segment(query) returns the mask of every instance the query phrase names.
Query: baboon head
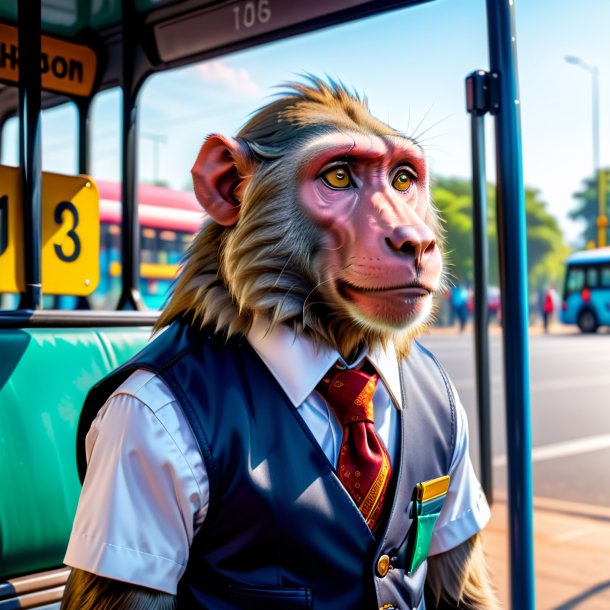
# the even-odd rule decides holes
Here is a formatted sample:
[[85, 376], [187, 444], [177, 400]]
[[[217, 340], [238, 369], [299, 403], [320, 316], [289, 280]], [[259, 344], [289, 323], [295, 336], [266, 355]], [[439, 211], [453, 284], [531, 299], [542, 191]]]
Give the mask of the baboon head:
[[346, 357], [361, 344], [371, 348], [393, 341], [400, 353], [406, 353], [411, 339], [423, 329], [431, 314], [433, 294], [442, 280], [441, 227], [430, 198], [427, 162], [422, 149], [412, 140], [371, 116], [365, 100], [340, 85], [312, 78], [305, 84], [290, 84], [282, 94], [255, 113], [234, 138], [215, 134], [206, 138], [192, 170], [195, 195], [210, 217], [188, 250], [173, 295], [160, 318], [158, 327], [186, 314], [199, 325], [212, 325], [231, 334], [248, 330], [255, 315], [268, 318], [270, 326], [287, 323], [296, 331], [334, 348]]

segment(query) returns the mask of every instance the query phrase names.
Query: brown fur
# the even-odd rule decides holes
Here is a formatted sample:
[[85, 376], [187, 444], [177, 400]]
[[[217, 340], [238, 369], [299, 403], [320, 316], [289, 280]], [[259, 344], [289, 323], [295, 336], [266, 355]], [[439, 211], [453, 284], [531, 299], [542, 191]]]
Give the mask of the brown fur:
[[[272, 328], [281, 323], [290, 325], [296, 333], [305, 332], [317, 342], [327, 344], [347, 357], [360, 343], [372, 349], [393, 340], [401, 356], [405, 356], [412, 339], [423, 330], [423, 326], [402, 331], [381, 331], [353, 318], [350, 312], [322, 297], [319, 289], [323, 280], [320, 232], [300, 208], [296, 193], [299, 170], [307, 160], [302, 144], [318, 135], [337, 130], [379, 135], [400, 135], [390, 127], [371, 116], [365, 101], [341, 86], [312, 79], [311, 85], [292, 84], [286, 93], [257, 112], [237, 135], [238, 142], [246, 144], [254, 160], [254, 164], [235, 158], [236, 166], [242, 178], [247, 178], [247, 185], [240, 195], [240, 217], [235, 226], [224, 227], [210, 221], [197, 235], [188, 251], [172, 296], [157, 322], [157, 330], [179, 317], [189, 316], [200, 326], [210, 325], [229, 334], [248, 333], [254, 314], [268, 316]], [[437, 213], [432, 208], [427, 221], [437, 235], [443, 234]]]
[[461, 545], [445, 553], [429, 557], [428, 562], [427, 589], [435, 607], [444, 609], [455, 608], [462, 610], [500, 610], [501, 607], [492, 586], [484, 553], [481, 534], [477, 534]]
[[176, 600], [173, 595], [122, 582], [101, 577], [79, 569], [72, 569], [67, 582], [60, 610], [176, 610]]

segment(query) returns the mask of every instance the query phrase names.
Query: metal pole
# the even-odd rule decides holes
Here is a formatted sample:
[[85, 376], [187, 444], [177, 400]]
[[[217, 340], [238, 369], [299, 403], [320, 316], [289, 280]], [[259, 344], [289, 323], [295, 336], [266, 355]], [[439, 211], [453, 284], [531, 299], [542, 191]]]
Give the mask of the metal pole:
[[598, 193], [598, 216], [597, 220], [598, 236], [598, 248], [607, 246], [606, 233], [608, 222], [606, 212], [606, 173], [600, 168], [599, 147], [599, 77], [598, 79], [599, 70], [597, 66], [591, 66], [592, 84], [592, 114], [593, 144], [593, 160], [595, 171], [597, 175]]
[[491, 71], [500, 77], [500, 108], [496, 115], [497, 211], [502, 307], [508, 462], [508, 483], [511, 585], [512, 608], [520, 610], [533, 610], [535, 606], [531, 440], [529, 380], [527, 272], [526, 263], [525, 204], [522, 170], [522, 155], [516, 56], [516, 36], [514, 24], [514, 0], [487, 0], [487, 13]]
[[[81, 174], [90, 174], [90, 153], [91, 131], [91, 123], [89, 113], [91, 104], [89, 99], [81, 100], [77, 103], [78, 115], [78, 172]], [[76, 309], [83, 310], [87, 310], [91, 309], [88, 297], [84, 296], [78, 296]]]
[[86, 100], [78, 103], [78, 117], [79, 121], [78, 126], [78, 172], [81, 174], [90, 174], [90, 157], [91, 125], [89, 113], [90, 107], [90, 101]]
[[599, 151], [599, 94], [598, 73], [599, 71], [597, 66], [591, 66], [590, 70], [592, 79], [592, 130], [593, 152], [593, 158], [594, 176], [600, 168]]
[[42, 219], [41, 208], [42, 186], [41, 135], [41, 0], [23, 0], [18, 3], [19, 91], [19, 121], [20, 165], [22, 169], [22, 189], [25, 291], [21, 298], [20, 308], [34, 310], [42, 307], [41, 252], [42, 248]]
[[490, 387], [489, 346], [488, 326], [489, 322], [488, 297], [487, 285], [489, 264], [487, 230], [487, 194], [485, 154], [485, 132], [484, 115], [490, 109], [488, 74], [482, 70], [472, 74], [466, 79], [467, 99], [467, 109], [471, 117], [473, 209], [474, 267], [474, 314], [475, 362], [479, 432], [480, 466], [480, 478], [483, 489], [489, 502], [493, 503], [492, 463], [491, 452], [491, 410]]
[[140, 260], [140, 235], [138, 217], [137, 190], [137, 91], [135, 86], [134, 67], [136, 48], [136, 18], [134, 2], [123, 2], [122, 7], [122, 28], [123, 46], [122, 69], [122, 207], [121, 241], [122, 245], [122, 290], [117, 309], [131, 309], [138, 310], [144, 308], [139, 290]]

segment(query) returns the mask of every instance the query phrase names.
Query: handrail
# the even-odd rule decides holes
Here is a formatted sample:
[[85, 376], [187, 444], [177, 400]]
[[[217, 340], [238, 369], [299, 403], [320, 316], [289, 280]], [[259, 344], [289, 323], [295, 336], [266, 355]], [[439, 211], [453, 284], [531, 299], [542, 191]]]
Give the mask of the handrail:
[[15, 311], [0, 311], [0, 328], [58, 327], [106, 327], [129, 326], [151, 326], [156, 322], [159, 311], [103, 311], [81, 310], [76, 311], [56, 310], [17, 310]]

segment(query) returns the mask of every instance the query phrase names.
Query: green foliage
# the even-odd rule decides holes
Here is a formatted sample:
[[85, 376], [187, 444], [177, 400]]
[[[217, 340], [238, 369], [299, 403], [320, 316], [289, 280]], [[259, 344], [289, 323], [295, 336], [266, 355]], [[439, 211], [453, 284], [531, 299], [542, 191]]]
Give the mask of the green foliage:
[[556, 218], [548, 212], [546, 203], [540, 200], [538, 190], [525, 187], [526, 226], [528, 257], [527, 265], [530, 288], [540, 287], [549, 284], [561, 284], [565, 267], [565, 261], [571, 250], [564, 240], [563, 235]]
[[584, 179], [582, 190], [573, 194], [573, 198], [577, 201], [576, 207], [568, 213], [569, 219], [584, 221], [584, 227], [581, 246], [583, 247], [590, 242], [597, 242], [598, 237], [596, 223], [598, 212], [597, 180], [593, 177]]
[[[433, 199], [443, 217], [446, 234], [446, 247], [450, 278], [454, 284], [473, 281], [474, 273], [472, 219], [472, 198], [470, 181], [458, 178], [441, 178], [436, 180], [432, 190]], [[563, 276], [565, 259], [570, 252], [557, 221], [547, 210], [547, 206], [536, 189], [525, 188], [526, 230], [528, 249], [527, 269], [530, 289], [535, 290], [540, 286], [552, 283], [559, 284]], [[496, 229], [495, 194], [494, 188], [488, 185], [488, 211], [489, 277], [489, 284], [499, 284], [497, 257], [498, 248]]]

